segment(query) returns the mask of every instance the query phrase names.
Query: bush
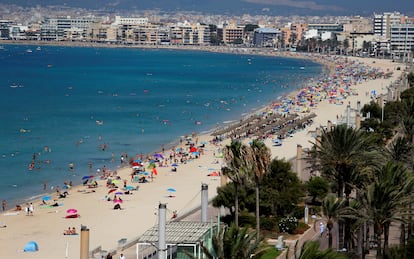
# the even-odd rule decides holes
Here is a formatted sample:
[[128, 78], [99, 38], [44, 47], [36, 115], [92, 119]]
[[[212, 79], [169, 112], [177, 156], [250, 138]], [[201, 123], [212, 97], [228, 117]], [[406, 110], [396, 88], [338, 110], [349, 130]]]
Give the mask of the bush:
[[297, 227], [294, 231], [295, 234], [303, 234], [308, 228], [309, 230], [309, 226], [303, 222], [299, 222]]
[[296, 206], [292, 211], [291, 216], [294, 217], [295, 217], [300, 220], [301, 219], [304, 217], [304, 211], [305, 207], [303, 206]]
[[248, 213], [242, 212], [239, 216], [239, 225], [242, 226], [250, 227], [251, 226], [255, 226], [256, 222], [256, 219], [254, 215]]
[[278, 231], [277, 226], [278, 221], [277, 219], [272, 217], [272, 218], [267, 217], [265, 218], [261, 218], [260, 223], [261, 229], [270, 231], [275, 230], [273, 231]]
[[279, 230], [282, 232], [286, 232], [292, 234], [293, 234], [298, 225], [298, 221], [296, 217], [286, 217], [281, 219], [278, 225], [279, 225]]

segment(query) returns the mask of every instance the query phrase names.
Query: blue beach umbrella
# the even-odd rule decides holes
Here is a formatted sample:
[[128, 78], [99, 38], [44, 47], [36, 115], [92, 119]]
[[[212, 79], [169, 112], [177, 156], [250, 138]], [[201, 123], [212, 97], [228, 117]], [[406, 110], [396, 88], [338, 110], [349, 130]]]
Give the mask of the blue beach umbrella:
[[42, 199], [42, 200], [47, 201], [49, 201], [51, 198], [51, 196], [44, 196]]
[[175, 189], [171, 187], [170, 187], [166, 190], [169, 192], [176, 192], [176, 189]]
[[131, 190], [135, 188], [132, 186], [127, 186], [124, 188], [128, 191], [129, 190]]
[[171, 166], [177, 167], [179, 165], [177, 163], [173, 163]]
[[82, 179], [83, 180], [90, 179], [94, 177], [93, 175], [85, 175], [87, 176], [83, 176]]

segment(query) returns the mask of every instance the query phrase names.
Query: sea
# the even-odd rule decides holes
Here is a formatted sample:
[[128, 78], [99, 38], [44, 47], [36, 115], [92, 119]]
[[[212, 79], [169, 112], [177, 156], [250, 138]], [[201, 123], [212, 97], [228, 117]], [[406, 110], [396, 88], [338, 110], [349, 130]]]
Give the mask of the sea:
[[[9, 208], [29, 200], [37, 199], [51, 192], [55, 186], [62, 186], [64, 181], [80, 184], [83, 176], [92, 174], [104, 166], [113, 170], [119, 167], [121, 153], [132, 157], [159, 152], [163, 147], [167, 150], [185, 135], [205, 133], [239, 120], [300, 87], [310, 79], [320, 76], [324, 70], [322, 66], [309, 60], [242, 54], [231, 54], [184, 50], [125, 48], [110, 48], [16, 45], [2, 45], [0, 52], [0, 200], [5, 199]], [[71, 163], [75, 166], [73, 172], [68, 168]]]

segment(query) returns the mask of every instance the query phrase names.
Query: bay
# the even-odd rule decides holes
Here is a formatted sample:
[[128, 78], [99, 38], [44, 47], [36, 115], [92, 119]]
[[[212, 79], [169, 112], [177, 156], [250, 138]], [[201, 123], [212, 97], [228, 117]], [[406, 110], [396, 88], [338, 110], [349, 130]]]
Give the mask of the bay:
[[[322, 66], [307, 60], [265, 56], [242, 55], [183, 50], [41, 46], [7, 45], [0, 52], [0, 199], [6, 199], [10, 206], [22, 201], [39, 197], [50, 191], [52, 186], [62, 185], [65, 179], [79, 185], [82, 176], [93, 173], [104, 165], [113, 170], [120, 165], [120, 154], [125, 153], [132, 157], [161, 150], [162, 145], [169, 147], [182, 136], [193, 132], [202, 133], [251, 113], [299, 87], [310, 77], [318, 77], [322, 72]], [[29, 170], [29, 165], [34, 157], [36, 162], [33, 170]], [[69, 163], [76, 165], [73, 173], [69, 169]], [[87, 167], [90, 162], [94, 166], [91, 173]], [[47, 191], [43, 190], [43, 181], [47, 181]], [[115, 162], [110, 162], [114, 155]]]

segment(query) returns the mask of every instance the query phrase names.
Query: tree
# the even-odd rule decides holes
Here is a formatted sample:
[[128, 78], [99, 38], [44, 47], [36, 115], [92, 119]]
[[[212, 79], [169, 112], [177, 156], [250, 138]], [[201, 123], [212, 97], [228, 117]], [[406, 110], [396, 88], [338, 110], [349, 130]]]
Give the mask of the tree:
[[248, 147], [240, 142], [236, 141], [233, 141], [223, 149], [223, 156], [225, 165], [222, 169], [222, 173], [230, 179], [234, 184], [234, 190], [235, 212], [235, 224], [237, 228], [239, 225], [238, 218], [239, 208], [238, 201], [238, 197], [239, 187], [243, 185], [246, 181], [248, 177], [249, 169], [247, 166], [245, 158], [248, 153]]
[[244, 28], [244, 32], [252, 32], [256, 29], [260, 27], [256, 24], [246, 24]]
[[269, 170], [269, 166], [271, 161], [271, 154], [269, 148], [262, 141], [258, 140], [253, 140], [250, 146], [249, 154], [246, 158], [251, 161], [246, 161], [246, 163], [249, 163], [249, 168], [251, 168], [251, 176], [253, 179], [255, 184], [256, 200], [256, 221], [257, 239], [259, 239], [260, 231], [260, 185], [262, 178], [263, 180], [264, 175], [268, 174]]
[[[378, 259], [383, 255], [387, 256], [389, 252], [388, 238], [389, 236], [389, 229], [392, 222], [407, 222], [405, 208], [413, 199], [414, 176], [405, 169], [401, 163], [389, 162], [381, 168], [376, 170], [374, 175], [373, 182], [368, 185], [365, 189], [361, 191], [362, 194], [359, 200], [364, 210], [356, 209], [349, 209], [357, 218], [369, 220], [373, 223], [375, 236], [378, 245], [377, 252]], [[381, 236], [384, 235], [383, 247], [381, 247]]]
[[336, 196], [333, 194], [329, 194], [323, 202], [321, 207], [323, 216], [326, 218], [327, 222], [326, 226], [328, 230], [328, 244], [329, 248], [332, 248], [332, 230], [335, 222], [337, 222], [340, 217], [341, 211], [344, 207], [344, 203], [343, 200], [338, 200]]
[[[338, 198], [342, 198], [345, 193], [345, 202], [349, 205], [349, 197], [354, 187], [359, 185], [364, 182], [365, 173], [369, 172], [374, 167], [378, 166], [381, 157], [380, 149], [369, 135], [362, 131], [353, 129], [344, 124], [337, 126], [330, 131], [324, 130], [320, 139], [314, 145], [306, 159], [310, 164], [311, 169], [319, 172], [328, 179], [335, 182]], [[350, 228], [349, 224], [345, 224], [345, 231], [343, 231], [343, 223], [339, 221], [339, 244], [341, 248], [344, 245], [349, 250], [351, 236], [350, 235]], [[345, 237], [341, 236], [345, 233]]]
[[212, 249], [210, 249], [202, 243], [201, 247], [203, 251], [207, 258], [212, 259], [243, 259], [258, 258], [271, 247], [266, 246], [259, 240], [255, 239], [256, 235], [256, 231], [251, 231], [247, 228], [238, 228], [233, 224], [229, 227], [224, 225], [219, 227], [219, 229], [213, 233], [212, 240]]
[[312, 203], [313, 205], [316, 201], [316, 197], [317, 198], [323, 199], [328, 194], [329, 188], [329, 184], [324, 178], [317, 176], [313, 177], [311, 177], [307, 183], [306, 181], [306, 187], [307, 191], [312, 198]]
[[298, 259], [344, 259], [349, 258], [344, 254], [342, 254], [334, 251], [330, 248], [321, 251], [320, 249], [320, 245], [319, 241], [307, 241], [303, 244], [302, 249], [300, 255]]

